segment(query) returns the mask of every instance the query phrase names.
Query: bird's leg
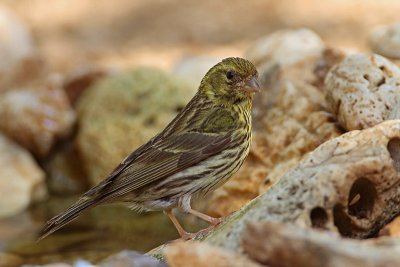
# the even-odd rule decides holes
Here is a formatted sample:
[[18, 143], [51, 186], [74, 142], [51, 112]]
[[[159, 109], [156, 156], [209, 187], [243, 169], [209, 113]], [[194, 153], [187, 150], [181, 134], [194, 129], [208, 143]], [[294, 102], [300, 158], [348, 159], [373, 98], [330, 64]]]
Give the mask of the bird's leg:
[[215, 226], [219, 224], [223, 221], [223, 218], [218, 218], [212, 217], [203, 213], [200, 212], [192, 209], [193, 208], [191, 208], [187, 210], [187, 212], [205, 221], [206, 221]]
[[185, 240], [189, 240], [193, 238], [195, 235], [191, 233], [186, 232], [181, 225], [177, 219], [172, 211], [173, 210], [167, 210], [163, 212], [170, 218], [170, 219], [174, 225], [178, 232], [181, 237], [181, 239]]

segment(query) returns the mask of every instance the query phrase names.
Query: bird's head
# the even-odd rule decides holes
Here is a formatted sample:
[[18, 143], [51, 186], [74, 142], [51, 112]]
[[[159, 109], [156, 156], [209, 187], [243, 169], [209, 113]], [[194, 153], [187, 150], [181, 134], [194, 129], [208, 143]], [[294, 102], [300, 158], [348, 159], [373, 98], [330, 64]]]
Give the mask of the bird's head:
[[259, 91], [258, 73], [254, 65], [250, 61], [240, 58], [231, 57], [223, 60], [210, 69], [201, 81], [200, 90], [209, 97], [216, 100], [225, 101], [235, 103], [247, 100], [252, 100], [254, 93]]

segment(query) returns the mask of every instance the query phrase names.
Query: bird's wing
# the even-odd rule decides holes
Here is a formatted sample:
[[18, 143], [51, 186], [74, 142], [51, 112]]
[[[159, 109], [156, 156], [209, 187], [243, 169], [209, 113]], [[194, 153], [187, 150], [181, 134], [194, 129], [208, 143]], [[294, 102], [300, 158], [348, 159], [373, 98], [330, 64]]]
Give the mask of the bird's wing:
[[[196, 126], [185, 130], [181, 130], [176, 133], [172, 130], [166, 136], [162, 133], [134, 152], [117, 167], [109, 177], [86, 193], [83, 197], [107, 199], [114, 199], [147, 185], [157, 180], [165, 178], [196, 164], [220, 152], [228, 147], [230, 143], [232, 135], [232, 125], [228, 123], [228, 127], [221, 127], [218, 123], [219, 120], [225, 120], [231, 116], [227, 112], [218, 109], [216, 110], [208, 110], [208, 117], [203, 114], [197, 114], [191, 121], [197, 120]], [[218, 127], [218, 131], [215, 131], [211, 125]], [[197, 119], [198, 116], [203, 116], [205, 119]], [[181, 126], [182, 122], [175, 123]], [[205, 127], [208, 131], [202, 131]]]

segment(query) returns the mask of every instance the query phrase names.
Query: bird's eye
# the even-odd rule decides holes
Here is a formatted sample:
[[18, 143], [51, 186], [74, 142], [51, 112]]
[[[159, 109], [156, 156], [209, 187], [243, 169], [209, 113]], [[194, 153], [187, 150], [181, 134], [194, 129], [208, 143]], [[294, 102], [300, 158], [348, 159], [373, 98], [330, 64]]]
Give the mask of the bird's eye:
[[226, 77], [230, 80], [233, 79], [234, 75], [235, 75], [233, 71], [229, 71], [226, 73]]

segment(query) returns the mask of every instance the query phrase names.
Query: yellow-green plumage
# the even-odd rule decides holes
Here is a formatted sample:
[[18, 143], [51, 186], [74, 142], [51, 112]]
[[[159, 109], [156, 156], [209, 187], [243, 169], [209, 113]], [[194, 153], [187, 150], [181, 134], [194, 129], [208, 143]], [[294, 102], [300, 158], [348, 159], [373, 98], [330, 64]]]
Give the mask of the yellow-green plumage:
[[190, 209], [190, 201], [193, 196], [203, 195], [221, 185], [239, 169], [249, 152], [251, 140], [251, 110], [253, 94], [258, 90], [257, 72], [253, 64], [246, 60], [239, 58], [227, 58], [209, 70], [201, 82], [198, 92], [188, 104], [164, 130], [131, 154], [105, 179], [86, 193], [72, 206], [49, 221], [43, 231], [41, 238], [50, 234], [77, 217], [84, 211], [99, 204], [106, 202], [128, 202], [134, 209], [145, 210], [162, 210], [166, 211], [183, 237], [186, 233], [180, 226], [171, 212], [172, 208], [180, 208], [212, 223], [219, 220]]

